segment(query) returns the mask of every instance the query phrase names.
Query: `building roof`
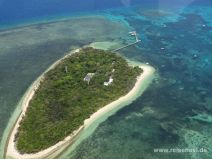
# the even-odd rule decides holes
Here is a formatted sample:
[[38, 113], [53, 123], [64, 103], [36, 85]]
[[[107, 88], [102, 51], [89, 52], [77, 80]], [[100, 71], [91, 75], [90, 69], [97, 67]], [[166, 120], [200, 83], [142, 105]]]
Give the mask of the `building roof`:
[[106, 86], [110, 85], [113, 81], [113, 77], [112, 79], [111, 75], [108, 82], [104, 82], [105, 87]]
[[96, 73], [89, 73], [84, 77], [84, 81], [90, 81], [91, 79], [95, 74]]

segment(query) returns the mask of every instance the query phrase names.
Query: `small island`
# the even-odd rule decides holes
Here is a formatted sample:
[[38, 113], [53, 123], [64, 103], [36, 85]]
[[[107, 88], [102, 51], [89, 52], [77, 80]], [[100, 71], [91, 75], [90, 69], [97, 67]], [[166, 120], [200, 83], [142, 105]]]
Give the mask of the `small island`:
[[54, 145], [72, 133], [85, 123], [83, 122], [101, 108], [127, 94], [134, 86], [137, 80], [137, 77], [141, 74], [143, 70], [137, 66], [134, 67], [129, 65], [127, 61], [119, 55], [106, 51], [95, 49], [89, 47], [80, 50], [79, 52], [74, 53], [70, 56], [61, 60], [54, 68], [47, 71], [35, 92], [29, 102], [26, 113], [22, 118], [17, 132], [15, 136], [16, 149], [22, 154], [36, 153], [49, 147]]

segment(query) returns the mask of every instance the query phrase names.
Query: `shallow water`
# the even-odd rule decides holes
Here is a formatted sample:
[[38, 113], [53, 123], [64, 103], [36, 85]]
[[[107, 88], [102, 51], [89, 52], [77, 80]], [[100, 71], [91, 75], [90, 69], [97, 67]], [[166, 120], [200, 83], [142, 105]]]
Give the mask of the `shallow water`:
[[[100, 125], [92, 135], [81, 143], [71, 154], [70, 149], [58, 158], [83, 159], [167, 159], [171, 158], [178, 159], [210, 159], [212, 155], [212, 79], [212, 53], [212, 2], [199, 3], [191, 1], [179, 1], [178, 5], [167, 5], [167, 1], [155, 2], [144, 5], [136, 5], [132, 7], [105, 10], [97, 13], [110, 20], [94, 17], [90, 19], [85, 18], [80, 20], [70, 20], [62, 22], [42, 24], [8, 31], [0, 32], [0, 83], [0, 136], [1, 136], [18, 101], [32, 81], [52, 63], [62, 56], [70, 49], [76, 48], [92, 42], [105, 41], [115, 41], [127, 43], [133, 40], [126, 34], [130, 30], [136, 30], [139, 34], [142, 42], [138, 45], [122, 50], [121, 54], [131, 59], [143, 62], [148, 62], [157, 69], [159, 76], [152, 84], [145, 94], [133, 103], [118, 112]], [[153, 150], [157, 148], [188, 148], [207, 149], [208, 153], [157, 153]]]
[[[67, 21], [35, 25], [33, 26], [0, 32], [0, 39], [1, 43], [0, 46], [1, 50], [0, 57], [0, 80], [1, 84], [0, 99], [0, 104], [1, 108], [0, 115], [0, 137], [2, 137], [3, 132], [19, 100], [31, 83], [52, 63], [63, 56], [69, 51], [89, 44], [94, 41], [113, 41], [119, 40], [119, 42], [124, 42], [126, 34], [129, 30], [124, 24], [109, 21], [103, 17], [93, 17], [83, 17], [79, 19], [72, 19]], [[8, 133], [6, 130], [4, 139], [1, 148], [1, 156], [3, 151], [3, 144]], [[85, 25], [87, 29], [84, 29]], [[118, 31], [118, 33], [114, 33]]]
[[[150, 8], [144, 10], [142, 6], [136, 6], [130, 10], [123, 9], [107, 11], [107, 14], [121, 17], [127, 21], [140, 35], [142, 42], [138, 47], [133, 47], [123, 50], [122, 53], [129, 58], [144, 62], [148, 62], [158, 69], [159, 76], [145, 93], [142, 97], [110, 118], [99, 126], [95, 132], [87, 139], [82, 142], [72, 153], [66, 153], [60, 158], [81, 159], [127, 159], [131, 158], [138, 159], [168, 159], [172, 158], [177, 159], [210, 159], [212, 155], [212, 93], [212, 75], [210, 71], [212, 68], [212, 52], [212, 29], [211, 20], [212, 7], [204, 5], [190, 5], [172, 10], [168, 8]], [[205, 148], [208, 152], [184, 153], [157, 153], [153, 150], [158, 148], [165, 148], [170, 149], [178, 148], [183, 149], [187, 148], [191, 149], [196, 148], [200, 150]]]

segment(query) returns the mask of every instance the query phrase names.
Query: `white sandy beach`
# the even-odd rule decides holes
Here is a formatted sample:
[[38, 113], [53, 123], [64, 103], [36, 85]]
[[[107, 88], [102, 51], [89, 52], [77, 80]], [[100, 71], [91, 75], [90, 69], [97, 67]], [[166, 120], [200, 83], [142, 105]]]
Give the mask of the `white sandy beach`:
[[129, 93], [124, 96], [121, 97], [117, 100], [109, 104], [102, 108], [92, 115], [91, 116], [90, 118], [85, 120], [84, 122], [84, 126], [87, 127], [89, 126], [96, 120], [101, 116], [111, 111], [116, 107], [122, 103], [124, 103], [128, 101], [131, 101], [138, 93], [139, 90], [141, 94], [148, 86], [151, 82], [153, 78], [154, 72], [155, 71], [154, 68], [148, 65], [141, 64], [143, 65], [138, 66], [143, 69], [143, 73], [137, 78], [137, 82], [136, 82], [134, 87], [133, 88]]
[[[137, 78], [137, 81], [135, 85], [131, 91], [127, 94], [126, 95], [121, 97], [117, 100], [107, 105], [96, 112], [88, 119], [85, 120], [83, 125], [77, 130], [63, 140], [52, 146], [47, 149], [46, 149], [34, 154], [21, 154], [17, 151], [14, 140], [16, 134], [19, 126], [19, 123], [26, 112], [29, 104], [29, 102], [32, 98], [35, 92], [35, 91], [39, 86], [40, 81], [44, 78], [44, 74], [43, 74], [34, 82], [25, 95], [24, 99], [22, 102], [22, 111], [13, 129], [10, 134], [6, 151], [6, 158], [15, 159], [40, 159], [49, 158], [53, 153], [57, 154], [57, 151], [60, 151], [70, 145], [76, 137], [76, 136], [80, 135], [80, 132], [89, 127], [95, 121], [99, 119], [103, 116], [105, 116], [105, 118], [100, 120], [104, 120], [110, 116], [112, 111], [116, 110], [116, 111], [128, 103], [133, 101], [134, 100], [143, 93], [148, 86], [151, 82], [154, 77], [154, 72], [155, 72], [154, 68], [148, 65], [143, 64], [139, 64], [139, 67], [143, 69], [143, 73]], [[53, 68], [63, 59], [67, 57], [66, 55], [65, 57], [59, 60], [52, 65], [47, 71]]]

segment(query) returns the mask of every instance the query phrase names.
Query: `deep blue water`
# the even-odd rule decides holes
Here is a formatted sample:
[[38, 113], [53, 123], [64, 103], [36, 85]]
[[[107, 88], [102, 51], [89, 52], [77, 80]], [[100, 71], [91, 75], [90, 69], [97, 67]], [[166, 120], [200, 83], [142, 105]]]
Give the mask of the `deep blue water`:
[[76, 13], [83, 12], [95, 11], [99, 10], [126, 6], [127, 7], [135, 5], [141, 4], [145, 6], [153, 6], [157, 7], [170, 6], [170, 7], [177, 6], [185, 6], [190, 3], [195, 4], [199, 3], [209, 5], [207, 4], [211, 4], [211, 0], [171, 0], [173, 1], [167, 0], [100, 0], [102, 1], [96, 0], [0, 0], [0, 26], [9, 26], [27, 21], [27, 22], [31, 20], [51, 17]]
[[[142, 41], [139, 45], [125, 49], [121, 53], [127, 57], [142, 62], [148, 62], [156, 68], [158, 76], [142, 97], [110, 118], [99, 126], [96, 131], [75, 150], [73, 154], [68, 154], [63, 158], [80, 159], [174, 159], [211, 159], [212, 153], [212, 78], [212, 1], [208, 0], [97, 0], [0, 0], [0, 27], [8, 28], [31, 23], [39, 23], [42, 18], [59, 20], [61, 16], [77, 15], [82, 13], [89, 14], [99, 14], [115, 21], [123, 22], [138, 32]], [[116, 34], [109, 35], [112, 31], [123, 30], [106, 22], [94, 18], [93, 21], [77, 20], [74, 28], [70, 22], [47, 24], [40, 24], [5, 33], [0, 31], [0, 141], [7, 123], [13, 112], [18, 101], [28, 87], [47, 67], [71, 48], [80, 47], [94, 41], [110, 41], [117, 40]], [[177, 148], [207, 148], [209, 153], [203, 154], [198, 153], [190, 154], [163, 154], [153, 153], [154, 148]], [[118, 38], [127, 41], [124, 30]], [[101, 22], [105, 28], [100, 27]]]
[[[63, 14], [69, 14], [77, 12], [92, 11], [110, 8], [113, 7], [119, 7], [125, 5], [122, 1], [118, 0], [101, 0], [103, 1], [95, 0], [29, 0], [1, 0], [0, 3], [0, 24], [14, 24], [14, 22], [23, 21], [29, 20], [35, 18], [39, 18], [51, 16], [55, 16]], [[140, 1], [134, 0], [131, 4], [134, 4]]]

